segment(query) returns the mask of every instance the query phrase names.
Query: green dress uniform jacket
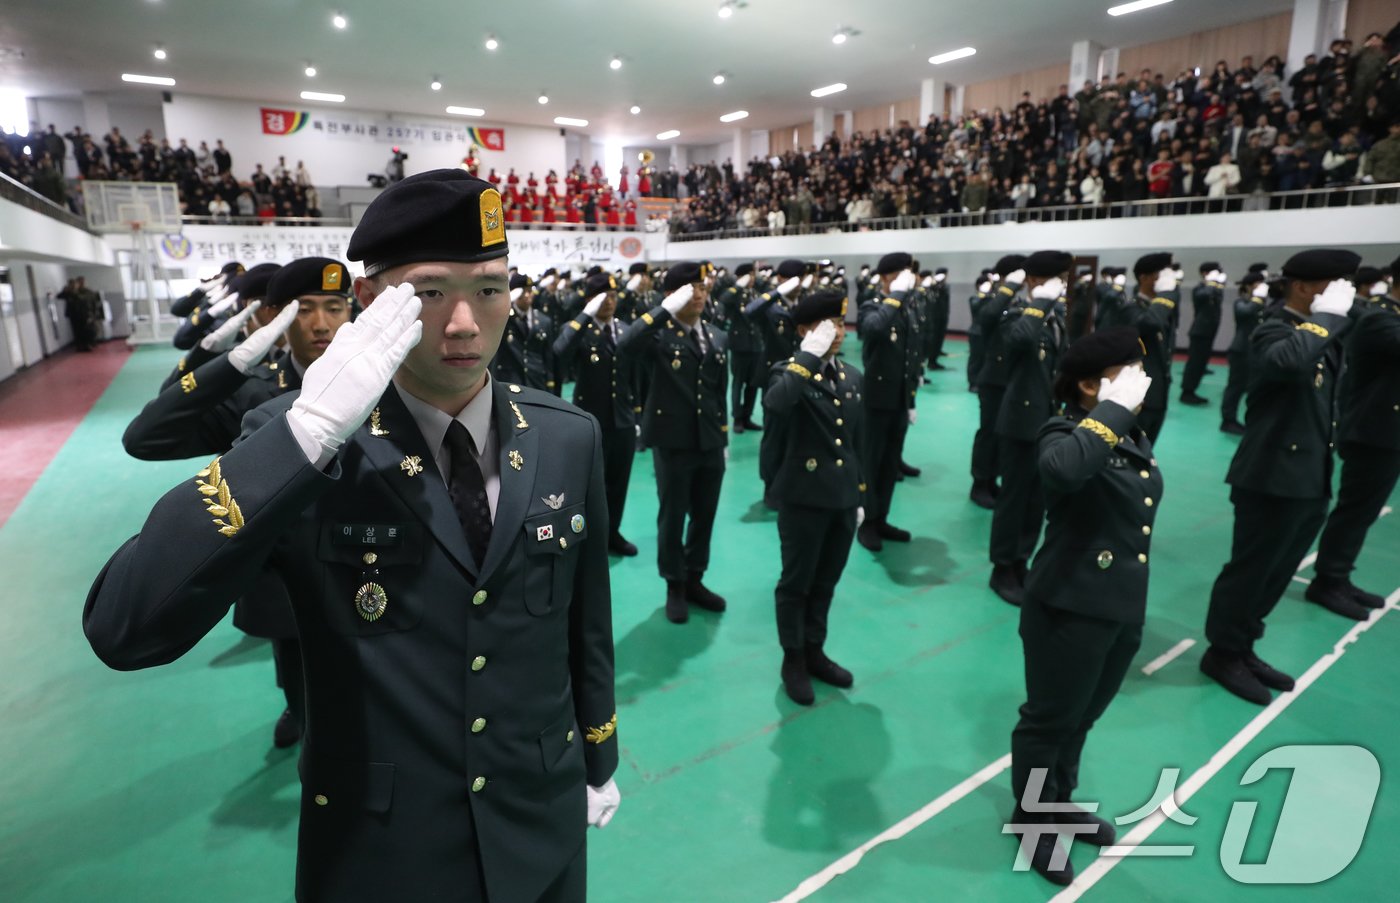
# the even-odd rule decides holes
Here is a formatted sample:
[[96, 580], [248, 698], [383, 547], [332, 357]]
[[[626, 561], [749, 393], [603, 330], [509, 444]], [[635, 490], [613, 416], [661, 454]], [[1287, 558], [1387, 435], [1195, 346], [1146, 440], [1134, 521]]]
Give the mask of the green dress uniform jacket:
[[764, 363], [768, 367], [792, 357], [798, 345], [796, 328], [790, 312], [790, 305], [795, 304], [801, 296], [801, 289], [786, 300], [775, 290], [762, 293], [747, 304], [744, 314], [756, 322], [763, 341]]
[[[617, 340], [605, 333], [605, 328], [612, 328], [614, 324], [602, 324], [590, 315], [581, 312], [576, 318], [567, 322], [554, 342], [552, 352], [561, 365], [576, 374], [573, 403], [596, 418], [604, 429], [631, 429], [636, 425], [638, 405], [635, 400], [631, 368], [617, 354]], [[623, 330], [622, 324], [616, 324], [619, 336]]]
[[863, 415], [863, 378], [860, 371], [837, 358], [832, 362], [837, 378], [823, 375], [824, 362], [816, 356], [800, 350], [793, 359], [774, 366], [764, 398], [764, 410], [775, 423], [775, 432], [783, 436], [783, 446], [771, 489], [779, 503], [836, 509], [856, 508], [862, 504], [866, 486], [859, 448]]
[[1254, 298], [1251, 294], [1237, 296], [1233, 303], [1233, 310], [1235, 326], [1235, 332], [1228, 350], [1231, 354], [1240, 353], [1248, 355], [1252, 333], [1257, 326], [1264, 311], [1264, 299]]
[[1385, 297], [1368, 303], [1357, 320], [1347, 340], [1347, 367], [1342, 386], [1339, 443], [1365, 445], [1390, 451], [1400, 451], [1400, 299]]
[[553, 321], [543, 313], [522, 311], [512, 306], [510, 316], [497, 354], [491, 363], [491, 373], [496, 379], [508, 383], [518, 383], [559, 395], [561, 391], [553, 349], [555, 334]]
[[585, 841], [586, 782], [601, 787], [618, 765], [606, 510], [597, 424], [591, 417], [545, 393], [492, 381], [500, 479], [498, 508], [485, 561], [475, 561], [434, 456], [395, 387], [387, 389], [370, 421], [353, 434], [323, 471], [308, 463], [284, 417], [291, 395], [253, 411], [238, 445], [160, 499], [140, 532], [119, 549], [94, 582], [83, 615], [84, 630], [97, 655], [112, 668], [131, 670], [172, 662], [196, 644], [265, 571], [278, 575], [293, 602], [304, 654], [309, 716], [301, 761], [302, 792], [297, 877], [298, 899], [312, 901], [475, 899], [481, 885], [492, 903], [535, 900], [581, 852]]
[[751, 353], [762, 353], [764, 349], [763, 337], [758, 325], [744, 313], [750, 299], [748, 291], [731, 280], [719, 293], [719, 303], [726, 315], [729, 348], [732, 354]]
[[1192, 293], [1193, 319], [1187, 333], [1190, 339], [1203, 338], [1213, 340], [1218, 331], [1221, 322], [1223, 299], [1223, 288], [1218, 284], [1203, 282], [1195, 287]]
[[893, 297], [863, 303], [858, 310], [858, 333], [861, 340], [866, 389], [866, 403], [869, 409], [887, 412], [903, 412], [914, 407], [922, 366], [921, 350], [915, 342], [912, 313], [905, 307], [911, 293], [897, 293]]
[[929, 296], [929, 328], [927, 332], [927, 349], [926, 358], [930, 367], [935, 366], [942, 355], [951, 312], [950, 289], [946, 281], [935, 283], [926, 290]]
[[702, 322], [695, 329], [705, 331], [705, 349], [703, 354], [685, 328], [663, 307], [657, 307], [630, 325], [618, 343], [618, 354], [650, 369], [650, 391], [642, 406], [642, 439], [651, 448], [707, 451], [726, 447], [728, 432], [726, 398], [727, 378], [727, 350], [724, 333]]
[[1066, 346], [1066, 332], [1061, 303], [1049, 300], [1033, 300], [1025, 307], [1009, 313], [999, 328], [1004, 352], [1009, 365], [1009, 376], [996, 424], [996, 434], [1026, 442], [1034, 442], [1047, 418], [1054, 414], [1053, 382], [1059, 359]]
[[1132, 326], [1138, 330], [1144, 353], [1144, 371], [1152, 380], [1139, 417], [1139, 424], [1153, 441], [1160, 433], [1170, 395], [1173, 334], [1173, 312], [1178, 306], [1173, 299], [1164, 295], [1150, 298], [1139, 293], [1122, 305], [1105, 325], [1109, 327], [1123, 325]]
[[1098, 301], [1095, 313], [1095, 329], [1104, 329], [1121, 321], [1121, 311], [1127, 303], [1126, 291], [1110, 282], [1103, 282], [1097, 288]]
[[[197, 344], [183, 356], [162, 382], [160, 387], [162, 391], [178, 381], [187, 373], [220, 356], [223, 352], [212, 352], [205, 349], [201, 344]], [[275, 348], [271, 355], [275, 357], [282, 352]]]
[[1004, 285], [997, 285], [977, 312], [977, 320], [983, 342], [984, 363], [977, 376], [977, 386], [999, 388], [1006, 386], [1009, 375], [1009, 363], [1004, 352], [1003, 341], [999, 331], [1006, 314], [1019, 303], [1017, 290]]

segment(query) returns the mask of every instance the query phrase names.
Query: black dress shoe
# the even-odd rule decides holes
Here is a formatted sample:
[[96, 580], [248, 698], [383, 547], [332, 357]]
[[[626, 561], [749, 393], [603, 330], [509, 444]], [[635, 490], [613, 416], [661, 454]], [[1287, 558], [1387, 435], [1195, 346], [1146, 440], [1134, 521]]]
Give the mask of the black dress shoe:
[[1203, 376], [1210, 376], [1215, 374], [1215, 371], [1211, 368], [1208, 367], [1203, 370]]
[[609, 540], [609, 552], [625, 557], [631, 557], [638, 555], [638, 548], [619, 534], [615, 534]]
[[806, 672], [815, 679], [839, 688], [850, 688], [853, 684], [853, 677], [852, 673], [827, 657], [821, 646], [807, 646], [805, 653]]
[[1013, 565], [995, 565], [988, 584], [998, 596], [1011, 605], [1019, 607], [1022, 603], [1024, 596], [1024, 586]]
[[686, 598], [685, 585], [682, 581], [667, 581], [667, 587], [665, 609], [667, 619], [676, 624], [683, 624], [688, 621], [689, 613], [689, 606]]
[[1365, 621], [1369, 619], [1371, 610], [1354, 599], [1347, 588], [1349, 584], [1329, 577], [1317, 576], [1310, 584], [1305, 592], [1306, 599], [1317, 604], [1334, 613], [1355, 621]]
[[685, 586], [685, 598], [691, 604], [708, 611], [717, 612], [722, 612], [726, 610], [726, 601], [722, 597], [705, 587], [701, 581], [701, 574], [691, 574]]
[[867, 522], [860, 527], [857, 532], [857, 539], [860, 544], [867, 549], [873, 552], [878, 552], [883, 550], [883, 543], [878, 533], [873, 525]]
[[929, 369], [936, 371], [941, 371], [948, 370], [948, 367], [939, 363], [933, 363]]
[[746, 431], [761, 432], [764, 428], [759, 424], [750, 419], [746, 419], [743, 424]]
[[899, 470], [902, 475], [910, 477], [919, 477], [922, 473], [921, 469], [912, 466], [901, 460], [899, 464]]
[[803, 652], [795, 650], [785, 650], [780, 673], [785, 691], [789, 698], [798, 705], [809, 706], [813, 704], [815, 696], [806, 664], [806, 658]]
[[1221, 424], [1220, 431], [1228, 434], [1241, 436], [1245, 434], [1245, 430], [1244, 426], [1236, 421], [1226, 421]]
[[273, 741], [276, 748], [281, 749], [289, 748], [301, 740], [303, 731], [303, 722], [288, 709], [284, 709], [274, 727]]
[[1243, 658], [1245, 665], [1263, 685], [1271, 689], [1284, 692], [1292, 691], [1295, 686], [1295, 681], [1291, 676], [1271, 666], [1260, 659], [1252, 651], [1245, 654]]
[[1379, 609], [1385, 607], [1385, 598], [1377, 594], [1368, 592], [1357, 587], [1347, 578], [1342, 581], [1353, 599], [1360, 604], [1369, 609]]
[[991, 510], [995, 508], [996, 499], [992, 485], [986, 482], [979, 482], [975, 481], [969, 496], [973, 503], [985, 509]]
[[877, 533], [881, 539], [886, 540], [906, 543], [911, 541], [912, 537], [911, 532], [893, 526], [887, 523], [881, 523], [876, 526]]
[[1200, 670], [1236, 696], [1259, 705], [1268, 705], [1273, 698], [1269, 690], [1249, 668], [1246, 664], [1243, 656], [1222, 651], [1212, 645], [1203, 655], [1200, 664]]
[[742, 421], [736, 420], [732, 423], [731, 431], [735, 434], [740, 434], [745, 431], [745, 427]]
[[1097, 830], [1093, 833], [1076, 833], [1072, 835], [1077, 839], [1081, 839], [1093, 845], [1102, 847], [1111, 846], [1116, 842], [1116, 830], [1110, 822], [1076, 806], [1067, 811], [1053, 813], [1053, 817], [1059, 822], [1071, 824], [1094, 825]]
[[1187, 405], [1194, 406], [1203, 406], [1209, 404], [1209, 400], [1193, 392], [1194, 393], [1185, 393], [1180, 396], [1180, 402]]
[[[1052, 868], [1052, 862], [1060, 845], [1060, 836], [1058, 832], [1047, 830], [1037, 835], [1036, 846], [1030, 857], [1031, 868], [1046, 879], [1059, 886], [1067, 886], [1073, 882], [1074, 872], [1067, 850], [1061, 851], [1064, 855], [1059, 868]], [[1042, 825], [1045, 821], [1045, 815], [1032, 816], [1019, 810], [1012, 816], [1011, 825]]]

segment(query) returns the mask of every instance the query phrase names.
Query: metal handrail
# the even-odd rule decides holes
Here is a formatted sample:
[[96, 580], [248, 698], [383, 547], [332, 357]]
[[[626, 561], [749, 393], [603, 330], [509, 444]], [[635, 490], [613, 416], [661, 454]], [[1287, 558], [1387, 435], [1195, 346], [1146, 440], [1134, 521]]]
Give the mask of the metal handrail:
[[894, 229], [951, 228], [1017, 223], [1060, 222], [1210, 213], [1228, 213], [1393, 204], [1400, 200], [1400, 183], [1385, 183], [1218, 197], [1185, 197], [1116, 202], [1096, 205], [1083, 204], [910, 215], [882, 218], [789, 225], [777, 231], [766, 227], [724, 229], [699, 232], [673, 232], [669, 236], [670, 241], [686, 241], [876, 231]]
[[31, 188], [7, 175], [0, 173], [0, 198], [6, 199], [85, 231], [89, 231], [86, 221], [67, 208], [36, 192]]
[[231, 225], [254, 226], [311, 226], [342, 227], [354, 225], [349, 217], [297, 217], [275, 216], [268, 218], [253, 216], [222, 216], [181, 214], [180, 219], [183, 225]]

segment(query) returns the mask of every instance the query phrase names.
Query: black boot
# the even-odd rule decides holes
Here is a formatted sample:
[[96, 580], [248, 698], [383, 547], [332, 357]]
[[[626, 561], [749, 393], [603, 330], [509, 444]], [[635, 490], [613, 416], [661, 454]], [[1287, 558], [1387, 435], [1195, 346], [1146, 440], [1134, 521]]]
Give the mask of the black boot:
[[281, 714], [274, 727], [273, 741], [276, 748], [281, 749], [289, 748], [301, 740], [303, 731], [302, 721], [288, 708]]
[[1193, 392], [1183, 393], [1180, 397], [1180, 403], [1193, 406], [1203, 406], [1209, 404], [1209, 400]]
[[1237, 421], [1231, 420], [1222, 422], [1220, 429], [1223, 432], [1232, 435], [1237, 435], [1241, 436], [1245, 434], [1245, 427]]
[[[1116, 831], [1112, 823], [1092, 813], [1075, 806], [1067, 811], [1053, 813], [1053, 817], [1059, 822], [1070, 824], [1093, 825], [1097, 830], [1093, 833], [1077, 833], [1073, 836], [1093, 845], [1102, 847], [1111, 846], [1116, 842]], [[1069, 804], [1068, 799], [1061, 804]]]
[[737, 435], [743, 433], [745, 429], [743, 421], [737, 418], [733, 422], [731, 429], [732, 433]]
[[619, 534], [613, 534], [608, 543], [610, 553], [625, 557], [631, 557], [638, 555], [638, 550], [636, 546], [628, 541]]
[[857, 539], [860, 544], [867, 549], [873, 552], [880, 552], [883, 548], [883, 542], [878, 532], [873, 524], [867, 521], [860, 526], [857, 532]]
[[1259, 705], [1268, 705], [1273, 698], [1269, 690], [1246, 664], [1243, 655], [1227, 652], [1211, 645], [1203, 655], [1199, 666], [1200, 670], [1236, 696]]
[[1022, 603], [1024, 595], [1024, 586], [1017, 573], [1014, 565], [994, 565], [993, 571], [988, 584], [1000, 598], [1012, 605], [1019, 607]]
[[[1068, 886], [1074, 880], [1074, 871], [1066, 849], [1063, 864], [1058, 868], [1052, 868], [1051, 863], [1060, 844], [1060, 835], [1054, 831], [1046, 831], [1038, 834], [1035, 848], [1030, 855], [1030, 867], [1043, 877], [1059, 886]], [[1039, 814], [1033, 816], [1022, 811], [1018, 807], [1011, 819], [1011, 825], [1045, 825], [1047, 816]]]
[[990, 510], [995, 508], [996, 497], [993, 488], [993, 484], [989, 481], [974, 481], [969, 497], [977, 506]]
[[750, 418], [745, 418], [744, 422], [744, 426], [747, 431], [757, 432], [761, 432], [763, 429], [762, 425], [758, 424]]
[[682, 624], [688, 622], [689, 608], [686, 597], [685, 584], [680, 581], [667, 581], [667, 587], [665, 609], [667, 619], [676, 624]]
[[1336, 614], [1355, 621], [1367, 621], [1372, 611], [1356, 601], [1348, 590], [1349, 583], [1330, 577], [1317, 575], [1305, 591], [1305, 598]]
[[914, 467], [901, 460], [899, 466], [900, 473], [904, 476], [915, 478], [921, 476], [921, 469]]
[[1378, 594], [1368, 592], [1352, 584], [1348, 578], [1343, 578], [1343, 583], [1354, 600], [1365, 607], [1371, 609], [1380, 609], [1385, 607], [1385, 598]]
[[726, 610], [726, 602], [722, 597], [705, 587], [701, 581], [702, 574], [698, 573], [691, 573], [684, 588], [685, 598], [689, 603], [708, 611], [717, 612], [722, 612]]
[[780, 674], [785, 690], [791, 700], [799, 705], [808, 706], [813, 704], [815, 696], [808, 671], [804, 653], [796, 650], [785, 650]]
[[821, 645], [808, 645], [805, 651], [806, 671], [812, 678], [839, 688], [850, 688], [853, 684], [853, 677], [852, 673], [827, 657]]
[[1245, 665], [1252, 674], [1265, 686], [1271, 689], [1285, 692], [1292, 691], [1296, 684], [1292, 677], [1262, 661], [1251, 651], [1244, 654], [1243, 659]]
[[878, 535], [881, 539], [897, 542], [910, 542], [912, 538], [911, 534], [907, 531], [884, 522], [877, 525], [875, 528]]

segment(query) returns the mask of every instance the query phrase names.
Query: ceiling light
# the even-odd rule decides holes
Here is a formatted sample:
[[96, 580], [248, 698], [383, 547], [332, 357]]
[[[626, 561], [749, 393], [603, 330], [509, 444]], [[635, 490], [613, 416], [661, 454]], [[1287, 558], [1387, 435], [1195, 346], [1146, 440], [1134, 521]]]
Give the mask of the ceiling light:
[[478, 117], [484, 116], [485, 111], [483, 109], [458, 106], [447, 106], [446, 110], [449, 114]]
[[430, 89], [433, 91], [440, 91], [442, 87], [442, 82], [435, 77], [430, 84]]
[[493, 35], [489, 35], [484, 43], [487, 50], [492, 51], [496, 50], [499, 46], [499, 42]]
[[308, 64], [305, 69], [305, 75], [310, 78], [316, 77], [317, 73], [317, 69], [313, 66]]
[[155, 59], [160, 60], [165, 60], [167, 57], [167, 53], [163, 47], [157, 45], [153, 53]]
[[823, 97], [841, 92], [847, 89], [847, 85], [843, 83], [837, 83], [813, 90], [809, 93], [814, 97]]
[[543, 93], [536, 99], [540, 105], [545, 105], [550, 101], [547, 95]]
[[837, 31], [831, 38], [832, 43], [838, 45], [844, 44], [849, 36], [843, 31]]
[[635, 115], [640, 114], [641, 110], [640, 106], [634, 105], [630, 108], [630, 114]]
[[730, 18], [734, 12], [734, 3], [730, 2], [725, 2], [719, 7], [718, 16], [722, 19]]
[[319, 101], [341, 103], [345, 101], [345, 95], [341, 94], [317, 92], [311, 91], [303, 91], [299, 93], [302, 100]]
[[1106, 12], [1112, 16], [1119, 16], [1128, 14], [1167, 3], [1172, 0], [1136, 0], [1136, 2], [1132, 2], [1109, 8]]
[[724, 73], [717, 73], [712, 80], [714, 85], [718, 86], [724, 84], [726, 80], [726, 77]]
[[564, 126], [585, 127], [589, 124], [588, 120], [566, 117], [555, 117], [553, 121], [557, 125]]
[[332, 23], [335, 28], [343, 30], [347, 27], [348, 23], [346, 17], [340, 13], [335, 13], [332, 17]]
[[124, 73], [121, 78], [124, 82], [165, 86], [170, 87], [176, 84], [175, 79], [168, 77], [152, 76]]
[[720, 121], [726, 123], [741, 120], [748, 117], [748, 111], [741, 110], [720, 116]]
[[936, 65], [972, 56], [976, 53], [976, 49], [971, 47], [965, 47], [930, 57], [929, 63]]
[[657, 139], [663, 141], [672, 139], [678, 137], [681, 133], [677, 130], [669, 130], [657, 134]]
[[620, 57], [615, 56], [611, 60], [609, 65], [612, 70], [618, 70], [622, 67], [623, 63]]

